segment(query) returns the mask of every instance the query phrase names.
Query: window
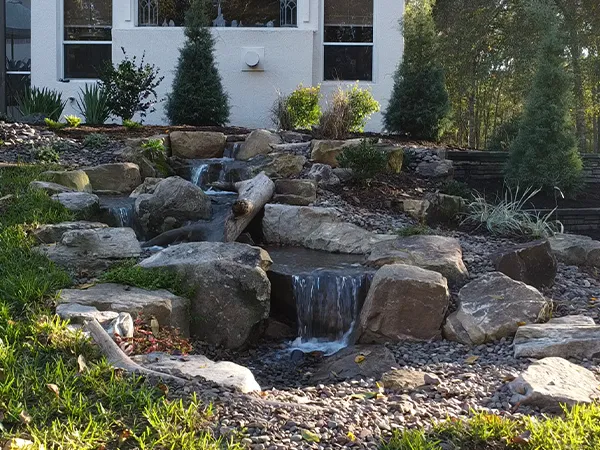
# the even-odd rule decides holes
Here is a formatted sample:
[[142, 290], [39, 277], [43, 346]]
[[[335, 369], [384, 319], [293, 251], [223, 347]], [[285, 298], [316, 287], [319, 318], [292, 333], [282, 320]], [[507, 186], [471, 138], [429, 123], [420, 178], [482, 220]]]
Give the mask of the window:
[[[297, 25], [297, 0], [213, 0], [210, 14], [211, 26], [218, 27], [293, 27]], [[184, 26], [185, 14], [190, 4], [190, 0], [138, 0], [138, 26]]]
[[104, 64], [113, 60], [111, 56], [112, 50], [112, 0], [64, 0], [64, 78], [87, 79], [95, 79]]
[[5, 89], [5, 105], [8, 113], [15, 117], [19, 115], [17, 108], [17, 98], [30, 85], [31, 63], [31, 0], [7, 0], [5, 4], [5, 50], [6, 54], [5, 69], [6, 76]]
[[324, 5], [324, 80], [372, 81], [373, 77], [373, 0], [325, 0]]

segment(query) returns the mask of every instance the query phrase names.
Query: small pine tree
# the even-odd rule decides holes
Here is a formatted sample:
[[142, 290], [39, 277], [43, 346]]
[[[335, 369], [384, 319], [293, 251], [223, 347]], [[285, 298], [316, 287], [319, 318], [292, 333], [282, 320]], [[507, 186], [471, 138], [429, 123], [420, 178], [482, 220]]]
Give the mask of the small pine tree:
[[449, 112], [450, 107], [448, 94], [445, 87], [444, 71], [437, 58], [437, 38], [430, 0], [411, 0], [407, 4], [402, 26], [405, 42], [403, 59], [396, 72], [394, 86], [387, 109], [384, 114], [384, 122], [388, 131], [405, 133], [414, 138], [419, 139], [438, 140], [443, 122]]
[[557, 16], [552, 8], [548, 7], [543, 20], [547, 28], [539, 50], [536, 73], [526, 103], [518, 134], [510, 149], [510, 155], [506, 173], [508, 182], [513, 186], [541, 188], [547, 192], [552, 192], [556, 186], [566, 194], [572, 194], [580, 184], [582, 163], [578, 150], [573, 123], [570, 115], [571, 101], [571, 80], [565, 66], [564, 51], [565, 46], [561, 39], [556, 20]]
[[185, 29], [186, 43], [181, 50], [171, 93], [168, 97], [166, 108], [167, 116], [172, 124], [183, 124], [201, 126], [223, 125], [229, 120], [229, 105], [228, 96], [224, 91], [219, 73], [214, 61], [214, 40], [208, 25], [206, 0], [192, 0], [190, 8], [186, 15]]

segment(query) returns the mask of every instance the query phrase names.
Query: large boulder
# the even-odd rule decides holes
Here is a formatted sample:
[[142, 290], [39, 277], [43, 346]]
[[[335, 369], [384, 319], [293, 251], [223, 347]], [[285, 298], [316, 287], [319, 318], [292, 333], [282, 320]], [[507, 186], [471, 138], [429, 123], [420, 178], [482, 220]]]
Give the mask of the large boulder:
[[600, 357], [600, 326], [597, 326], [592, 318], [585, 316], [567, 316], [553, 319], [544, 324], [529, 324], [518, 329], [513, 342], [515, 357], [523, 357], [538, 358], [551, 357], [574, 358], [585, 358], [592, 359]]
[[263, 239], [267, 244], [299, 246], [315, 250], [355, 254], [363, 254], [368, 253], [372, 246], [385, 240], [394, 239], [394, 236], [380, 235], [367, 231], [355, 225], [343, 222], [339, 213], [334, 208], [306, 207], [301, 207], [286, 205], [267, 204], [262, 224]]
[[316, 201], [317, 193], [317, 185], [314, 180], [298, 179], [281, 179], [275, 181], [275, 194], [273, 200], [273, 202], [299, 206], [307, 206]]
[[102, 271], [114, 264], [126, 259], [139, 257], [141, 253], [141, 248], [134, 231], [129, 228], [102, 228], [100, 229], [75, 230], [65, 232], [59, 243], [39, 246], [37, 250], [59, 265], [75, 273], [92, 275]]
[[548, 412], [562, 412], [562, 405], [572, 407], [578, 404], [593, 403], [600, 395], [598, 388], [599, 383], [593, 372], [561, 358], [549, 357], [533, 363], [513, 381], [509, 384], [511, 391], [515, 394], [512, 402], [537, 407]]
[[211, 218], [211, 200], [199, 187], [180, 177], [170, 177], [158, 183], [147, 193], [138, 195], [135, 202], [134, 210], [135, 218], [146, 238], [150, 238], [172, 229], [178, 228], [191, 221]]
[[136, 198], [143, 194], [152, 194], [155, 189], [157, 184], [164, 180], [162, 178], [148, 177], [144, 179], [143, 184], [141, 184], [132, 191], [129, 196], [131, 198]]
[[383, 346], [358, 345], [345, 348], [335, 354], [324, 359], [320, 364], [313, 376], [312, 381], [317, 382], [321, 382], [333, 380], [360, 379], [372, 378], [376, 379], [380, 379], [384, 373], [388, 372], [396, 365], [396, 361], [391, 351]]
[[462, 258], [462, 249], [458, 239], [440, 236], [416, 235], [407, 237], [402, 237], [376, 244], [367, 259], [367, 264], [378, 268], [390, 264], [406, 264], [416, 266], [441, 273], [452, 284], [460, 283], [467, 279], [469, 275]]
[[128, 163], [118, 163], [104, 164], [85, 169], [85, 173], [87, 174], [94, 191], [104, 191], [122, 193], [129, 193], [142, 183], [139, 166], [137, 164], [126, 162]]
[[150, 354], [134, 356], [132, 359], [139, 364], [149, 369], [160, 372], [166, 373], [183, 378], [191, 379], [198, 378], [209, 381], [221, 386], [232, 388], [243, 393], [256, 392], [260, 392], [261, 390], [252, 373], [248, 368], [239, 365], [228, 361], [215, 362], [202, 355], [174, 356], [160, 352], [155, 352]]
[[170, 147], [170, 142], [169, 135], [159, 135], [146, 138], [127, 139], [125, 146], [120, 155], [122, 160], [138, 165], [142, 180], [149, 177], [162, 177], [172, 175], [172, 170], [168, 165], [163, 162], [153, 161], [149, 156], [148, 152], [143, 146], [150, 141], [160, 141], [168, 154]]
[[72, 171], [48, 171], [44, 172], [40, 175], [43, 181], [46, 181], [58, 184], [77, 191], [91, 193], [92, 191], [92, 187], [88, 175], [82, 170], [74, 170]]
[[569, 265], [587, 266], [600, 267], [600, 242], [586, 236], [566, 234], [558, 234], [548, 239], [553, 253], [559, 261]]
[[512, 337], [520, 326], [529, 323], [536, 323], [543, 319], [549, 311], [550, 304], [538, 290], [533, 287], [514, 280], [499, 272], [494, 272], [485, 275], [463, 287], [458, 293], [458, 310], [449, 316], [444, 327], [444, 333], [447, 339], [457, 341], [465, 344], [476, 345], [494, 341], [506, 337]]
[[454, 172], [453, 162], [449, 160], [434, 160], [430, 161], [424, 161], [418, 164], [416, 168], [416, 173], [422, 177], [427, 178], [450, 178], [453, 176]]
[[331, 166], [324, 164], [317, 163], [312, 165], [306, 177], [316, 181], [320, 187], [326, 187], [338, 185], [340, 184], [340, 178], [336, 175], [335, 175]]
[[235, 156], [236, 159], [246, 161], [260, 155], [267, 155], [273, 151], [271, 145], [283, 144], [282, 138], [278, 135], [267, 130], [258, 129], [250, 133]]
[[400, 264], [386, 265], [378, 271], [375, 276], [360, 315], [358, 334], [358, 340], [362, 343], [381, 343], [408, 340], [424, 341], [441, 338], [441, 328], [449, 303], [450, 296], [446, 279], [439, 273], [417, 267]]
[[290, 178], [298, 176], [302, 171], [307, 160], [305, 156], [287, 153], [269, 153], [271, 154], [257, 156], [248, 162], [249, 166], [249, 172], [252, 177], [262, 172], [271, 178]]
[[56, 224], [49, 224], [40, 226], [32, 231], [32, 233], [39, 242], [43, 244], [49, 244], [59, 242], [64, 234], [69, 231], [108, 228], [108, 225], [100, 222], [78, 221], [73, 222], [63, 222]]
[[552, 252], [549, 242], [545, 240], [541, 240], [520, 245], [504, 249], [492, 256], [495, 267], [497, 271], [501, 272], [515, 280], [523, 282], [539, 289], [553, 286], [557, 271], [557, 262]]
[[345, 148], [360, 144], [360, 140], [355, 139], [353, 140], [313, 140], [311, 144], [311, 160], [316, 163], [320, 163], [328, 165], [335, 168], [339, 166], [338, 157], [343, 151]]
[[45, 192], [49, 195], [60, 194], [58, 193], [76, 192], [76, 190], [56, 183], [44, 181], [33, 181], [28, 185], [32, 189], [36, 189], [41, 190]]
[[239, 243], [219, 243], [199, 242], [182, 244], [170, 247], [141, 262], [139, 266], [143, 268], [160, 268], [179, 274], [188, 289], [195, 291], [190, 306], [191, 333], [206, 342], [228, 348], [241, 348], [258, 335], [264, 322], [269, 316], [271, 286], [266, 273], [271, 264], [270, 256], [262, 249]]
[[51, 199], [63, 205], [67, 209], [81, 216], [92, 216], [99, 212], [100, 202], [99, 198], [97, 195], [84, 192], [66, 192], [52, 195]]
[[196, 159], [219, 158], [223, 157], [227, 139], [225, 134], [219, 132], [199, 131], [175, 131], [170, 134], [170, 142], [172, 155], [178, 157], [186, 159]]
[[402, 171], [404, 160], [404, 148], [397, 146], [384, 146], [377, 149], [386, 155], [387, 163], [387, 171], [390, 173], [398, 174]]

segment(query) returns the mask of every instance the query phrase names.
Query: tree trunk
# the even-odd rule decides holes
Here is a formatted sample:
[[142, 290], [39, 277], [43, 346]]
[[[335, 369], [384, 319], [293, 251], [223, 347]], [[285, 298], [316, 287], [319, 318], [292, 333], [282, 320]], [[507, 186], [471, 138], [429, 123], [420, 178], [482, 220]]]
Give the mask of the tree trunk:
[[272, 180], [262, 172], [252, 179], [236, 183], [235, 187], [239, 194], [238, 200], [233, 204], [231, 213], [225, 224], [224, 242], [234, 242], [258, 213], [262, 210], [265, 205], [272, 197], [275, 190], [275, 186]]

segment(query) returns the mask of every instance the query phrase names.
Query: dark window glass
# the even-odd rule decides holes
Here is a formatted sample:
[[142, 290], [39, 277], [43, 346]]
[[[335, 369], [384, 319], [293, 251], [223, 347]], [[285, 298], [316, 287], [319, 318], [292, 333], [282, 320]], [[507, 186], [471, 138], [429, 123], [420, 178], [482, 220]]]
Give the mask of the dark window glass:
[[111, 33], [111, 27], [105, 27], [101, 28], [95, 27], [78, 26], [74, 27], [65, 27], [64, 34], [64, 41], [111, 41], [112, 38]]
[[6, 71], [12, 71], [27, 72], [31, 70], [31, 0], [7, 0], [5, 5], [6, 19], [6, 34], [5, 38], [6, 58]]
[[30, 75], [12, 74], [6, 74], [6, 87], [7, 107], [17, 107], [17, 98], [25, 91], [26, 87], [30, 87]]
[[373, 42], [373, 26], [356, 26], [352, 27], [346, 26], [325, 26], [325, 42], [342, 42], [365, 43], [369, 43]]
[[93, 79], [98, 78], [98, 73], [106, 63], [110, 63], [112, 60], [111, 54], [112, 50], [112, 44], [69, 44], [64, 46], [64, 77], [67, 78]]
[[324, 46], [324, 80], [372, 81], [373, 78], [373, 46]]
[[64, 25], [66, 28], [77, 27], [91, 28], [98, 27], [108, 27], [112, 26], [112, 0], [64, 0]]
[[346, 25], [352, 26], [363, 25], [373, 25], [373, 0], [325, 0], [324, 13], [324, 23], [327, 25], [339, 26]]

